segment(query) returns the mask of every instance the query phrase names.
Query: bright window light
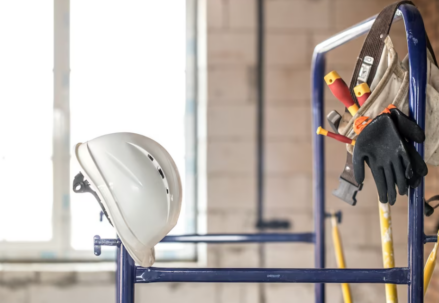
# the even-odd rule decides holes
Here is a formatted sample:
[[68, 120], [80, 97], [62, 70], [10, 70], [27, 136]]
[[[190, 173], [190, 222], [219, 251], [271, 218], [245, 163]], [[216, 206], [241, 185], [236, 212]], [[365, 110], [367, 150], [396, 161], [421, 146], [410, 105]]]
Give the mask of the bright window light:
[[53, 0], [13, 0], [15, 1], [0, 1], [0, 35], [2, 43], [0, 62], [0, 97], [1, 101], [0, 120], [0, 241], [49, 241], [52, 237], [53, 180], [52, 173], [53, 93], [53, 62], [54, 58], [53, 47]]
[[[157, 141], [167, 149], [178, 166], [184, 187], [185, 165], [185, 135], [184, 131], [185, 107], [185, 1], [104, 0], [84, 1], [71, 1], [71, 42], [70, 46], [71, 66], [70, 98], [71, 120], [71, 178], [80, 170], [73, 153], [75, 144], [84, 142], [105, 134], [116, 132], [135, 132], [149, 137]], [[72, 247], [77, 250], [92, 250], [92, 237], [97, 234], [103, 237], [115, 237], [114, 229], [107, 223], [98, 223], [99, 206], [91, 195], [71, 193], [72, 224]], [[185, 232], [185, 207], [183, 206], [178, 227], [172, 233], [181, 234]], [[173, 248], [171, 244], [162, 247]]]

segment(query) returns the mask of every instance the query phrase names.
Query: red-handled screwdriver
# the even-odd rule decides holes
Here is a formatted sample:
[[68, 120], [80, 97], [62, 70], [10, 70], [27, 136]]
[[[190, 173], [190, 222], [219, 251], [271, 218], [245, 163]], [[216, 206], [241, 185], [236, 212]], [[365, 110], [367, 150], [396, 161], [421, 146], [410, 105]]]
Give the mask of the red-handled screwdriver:
[[327, 130], [319, 126], [316, 133], [319, 135], [327, 136], [337, 140], [341, 142], [353, 145], [355, 145], [355, 140], [353, 140], [345, 136], [334, 133]]
[[337, 72], [333, 71], [323, 77], [326, 83], [333, 94], [338, 100], [342, 102], [351, 114], [353, 117], [358, 110], [358, 106], [353, 100], [348, 87], [344, 81]]
[[367, 83], [361, 83], [361, 84], [355, 87], [354, 90], [356, 96], [360, 106], [364, 106], [363, 105], [366, 101], [370, 95], [371, 93], [370, 89]]

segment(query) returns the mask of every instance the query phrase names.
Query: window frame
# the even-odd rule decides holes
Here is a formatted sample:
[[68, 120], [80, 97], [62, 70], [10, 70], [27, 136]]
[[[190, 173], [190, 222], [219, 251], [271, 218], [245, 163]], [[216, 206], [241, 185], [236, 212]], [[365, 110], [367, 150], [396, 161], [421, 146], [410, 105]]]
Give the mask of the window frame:
[[[90, 250], [84, 251], [73, 249], [71, 245], [71, 226], [70, 195], [74, 194], [72, 190], [71, 175], [77, 173], [70, 171], [70, 160], [71, 156], [70, 143], [65, 145], [65, 141], [70, 142], [70, 91], [69, 87], [70, 79], [70, 0], [54, 0], [54, 37], [54, 58], [53, 79], [54, 83], [53, 100], [53, 151], [52, 158], [53, 180], [52, 231], [52, 239], [44, 242], [15, 242], [0, 241], [0, 263], [47, 262], [66, 263], [89, 262], [106, 262], [115, 260], [115, 250], [102, 250], [102, 255], [98, 258], [93, 255], [93, 242], [90, 238]], [[197, 205], [198, 189], [198, 123], [197, 98], [198, 93], [197, 76], [197, 0], [186, 0], [186, 84], [185, 139], [186, 171], [180, 173], [185, 175], [184, 199], [187, 211], [187, 233], [196, 233], [198, 229], [198, 209]], [[198, 261], [198, 252], [195, 244], [182, 244], [182, 249], [171, 253], [158, 254], [157, 262], [175, 261]], [[104, 217], [102, 224], [108, 224]], [[22, 228], [28, 228], [24, 223]], [[99, 220], [98, 213], [95, 220]]]

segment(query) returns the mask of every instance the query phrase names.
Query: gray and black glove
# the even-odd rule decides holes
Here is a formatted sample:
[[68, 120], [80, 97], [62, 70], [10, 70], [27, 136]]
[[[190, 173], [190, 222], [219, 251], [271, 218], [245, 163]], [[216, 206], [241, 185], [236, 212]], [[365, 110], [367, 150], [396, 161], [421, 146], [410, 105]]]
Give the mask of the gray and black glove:
[[421, 180], [428, 172], [427, 166], [422, 158], [407, 140], [412, 140], [421, 144], [425, 139], [425, 135], [422, 129], [412, 120], [397, 109], [393, 107], [390, 112], [381, 114], [371, 121], [361, 132], [356, 141], [353, 155], [354, 175], [356, 180], [360, 185], [364, 180], [364, 162], [366, 162], [370, 168], [376, 184], [380, 201], [384, 203], [389, 202], [393, 205], [396, 200], [396, 193], [395, 184], [398, 188], [399, 195], [405, 195], [408, 191], [408, 186], [415, 187], [419, 186]]

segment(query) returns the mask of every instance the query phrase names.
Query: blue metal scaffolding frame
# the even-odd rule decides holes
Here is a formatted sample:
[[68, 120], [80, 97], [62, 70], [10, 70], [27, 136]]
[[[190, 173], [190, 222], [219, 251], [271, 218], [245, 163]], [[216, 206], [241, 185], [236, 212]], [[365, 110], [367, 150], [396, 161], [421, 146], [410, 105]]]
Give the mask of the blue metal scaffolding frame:
[[[307, 269], [232, 268], [159, 268], [155, 267], [145, 268], [136, 266], [124, 247], [117, 240], [95, 239], [95, 244], [112, 245], [117, 246], [117, 303], [134, 303], [134, 283], [176, 282], [267, 283], [315, 283], [315, 303], [325, 303], [325, 283], [387, 283], [408, 285], [409, 303], [423, 303], [423, 243], [437, 241], [437, 236], [425, 236], [423, 229], [424, 184], [409, 192], [408, 257], [408, 267], [387, 269], [325, 269], [324, 221], [325, 217], [325, 180], [324, 137], [313, 134], [314, 157], [313, 161], [314, 165], [313, 178], [315, 231], [308, 233], [269, 233], [247, 234], [222, 234], [167, 236], [160, 242], [197, 243], [247, 243], [292, 242], [313, 243], [315, 247], [315, 268]], [[409, 106], [410, 114], [423, 129], [425, 122], [425, 103], [427, 78], [426, 73], [426, 36], [422, 18], [416, 7], [409, 4], [402, 4], [394, 20], [402, 17], [405, 23], [410, 61], [410, 83]], [[324, 41], [315, 48], [312, 67], [312, 102], [313, 130], [323, 124], [324, 110], [323, 78], [325, 73], [325, 54], [369, 31], [376, 17], [376, 15]], [[415, 148], [423, 157], [424, 145], [414, 143]]]

